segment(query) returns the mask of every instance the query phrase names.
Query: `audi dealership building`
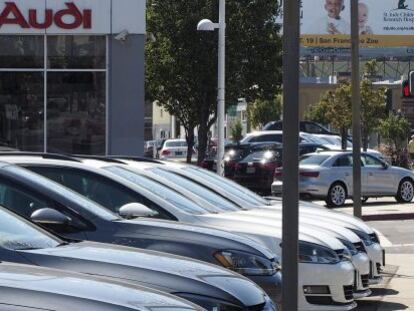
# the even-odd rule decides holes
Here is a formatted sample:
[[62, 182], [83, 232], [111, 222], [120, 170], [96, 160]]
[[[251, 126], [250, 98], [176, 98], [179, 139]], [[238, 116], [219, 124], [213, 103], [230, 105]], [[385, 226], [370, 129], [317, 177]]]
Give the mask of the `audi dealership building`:
[[144, 56], [145, 34], [145, 0], [0, 0], [0, 143], [3, 147], [27, 151], [72, 153], [77, 154], [141, 154], [143, 146], [144, 118]]

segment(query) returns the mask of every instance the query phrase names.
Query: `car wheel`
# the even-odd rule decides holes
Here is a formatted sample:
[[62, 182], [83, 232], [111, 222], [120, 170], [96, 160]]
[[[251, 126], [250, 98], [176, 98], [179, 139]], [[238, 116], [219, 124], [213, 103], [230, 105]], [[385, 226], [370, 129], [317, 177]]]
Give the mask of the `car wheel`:
[[326, 201], [328, 207], [339, 207], [344, 205], [347, 198], [347, 192], [346, 188], [343, 183], [337, 182], [330, 187]]
[[401, 203], [408, 203], [412, 201], [414, 196], [414, 186], [413, 182], [409, 179], [403, 179], [400, 183], [396, 197], [396, 200]]

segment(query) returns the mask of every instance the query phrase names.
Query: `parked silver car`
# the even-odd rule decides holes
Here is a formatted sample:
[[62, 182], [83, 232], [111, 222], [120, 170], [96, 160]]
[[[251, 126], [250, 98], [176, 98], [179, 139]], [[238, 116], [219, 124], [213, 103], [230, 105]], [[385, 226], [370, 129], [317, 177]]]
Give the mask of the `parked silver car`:
[[[303, 156], [300, 161], [300, 177], [299, 186], [301, 195], [326, 200], [327, 205], [331, 207], [343, 206], [347, 198], [352, 198], [353, 181], [352, 174], [352, 167], [353, 163], [352, 152], [333, 151], [310, 154]], [[362, 173], [362, 195], [365, 200], [372, 197], [394, 196], [399, 203], [407, 203], [412, 201], [414, 194], [414, 175], [412, 171], [399, 167], [391, 166], [373, 155], [369, 153], [362, 153], [361, 157]], [[282, 169], [275, 172], [275, 180], [272, 185], [272, 193], [276, 195], [281, 193], [283, 184], [282, 177]]]

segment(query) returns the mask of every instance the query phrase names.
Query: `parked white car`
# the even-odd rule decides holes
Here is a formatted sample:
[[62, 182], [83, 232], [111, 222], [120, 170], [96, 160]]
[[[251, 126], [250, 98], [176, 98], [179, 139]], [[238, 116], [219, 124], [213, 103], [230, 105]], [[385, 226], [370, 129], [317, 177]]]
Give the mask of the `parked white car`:
[[185, 139], [169, 139], [164, 142], [164, 143], [162, 148], [159, 153], [159, 157], [164, 160], [169, 159], [185, 159], [187, 156], [188, 147], [187, 143]]
[[[353, 160], [351, 152], [321, 152], [303, 156], [300, 161], [299, 166], [300, 171], [299, 190], [301, 194], [314, 198], [324, 199], [329, 207], [339, 207], [345, 204], [345, 200], [352, 197], [353, 184], [352, 173], [352, 166]], [[414, 197], [414, 172], [403, 168], [392, 166], [368, 153], [362, 153], [361, 160], [362, 196], [366, 198], [373, 197], [394, 196], [399, 203], [408, 203], [412, 201]], [[281, 193], [283, 184], [282, 177], [282, 171], [275, 173], [275, 180], [272, 186], [272, 193], [275, 194]]]
[[[168, 163], [165, 167], [174, 168], [182, 175], [203, 185], [195, 191], [187, 193], [201, 205], [206, 207], [206, 201], [210, 200], [211, 208], [219, 206], [233, 211], [236, 204], [238, 208], [247, 209], [249, 214], [253, 213], [261, 218], [272, 217], [281, 217], [282, 209], [282, 203], [280, 198], [271, 198], [267, 200], [228, 179], [221, 177], [216, 174], [200, 168], [192, 166], [173, 164]], [[381, 272], [382, 268], [385, 264], [385, 253], [379, 242], [378, 237], [374, 231], [362, 221], [354, 217], [339, 212], [335, 212], [314, 204], [306, 202], [300, 202], [300, 209], [301, 218], [315, 219], [312, 225], [321, 224], [325, 227], [328, 219], [330, 224], [339, 226], [331, 229], [336, 232], [338, 239], [342, 233], [338, 231], [338, 227], [346, 229], [348, 240], [355, 244], [354, 238], [350, 231], [356, 234], [362, 241], [367, 254], [370, 260], [370, 265], [369, 280], [370, 284], [375, 284], [381, 282]], [[206, 189], [210, 189], [221, 196], [209, 196], [205, 193]], [[181, 185], [188, 189], [190, 186], [181, 182]], [[142, 167], [144, 164], [135, 163], [135, 166]], [[200, 199], [200, 195], [204, 196], [204, 200]], [[169, 181], [175, 183], [170, 177]], [[179, 184], [176, 179], [175, 185]]]
[[[299, 287], [300, 299], [300, 310], [349, 310], [355, 308], [355, 303], [350, 299], [350, 290], [354, 291], [354, 287], [358, 282], [355, 276], [355, 268], [350, 260], [352, 256], [342, 243], [328, 234], [318, 231], [309, 229], [309, 234], [300, 233], [300, 248], [301, 260], [299, 269], [301, 276]], [[130, 189], [137, 189], [142, 187], [152, 192], [151, 202], [162, 199], [171, 203], [159, 206], [179, 221], [202, 225], [206, 225], [244, 235], [262, 243], [277, 255], [281, 255], [281, 229], [273, 225], [258, 224], [246, 219], [242, 221], [229, 218], [223, 214], [215, 214], [206, 209], [201, 213], [197, 204], [197, 211], [193, 210], [194, 202], [165, 186], [155, 181], [143, 182], [143, 178], [134, 167], [115, 163], [108, 163], [92, 160], [85, 160], [84, 163], [98, 168], [102, 168], [125, 178], [135, 185]]]

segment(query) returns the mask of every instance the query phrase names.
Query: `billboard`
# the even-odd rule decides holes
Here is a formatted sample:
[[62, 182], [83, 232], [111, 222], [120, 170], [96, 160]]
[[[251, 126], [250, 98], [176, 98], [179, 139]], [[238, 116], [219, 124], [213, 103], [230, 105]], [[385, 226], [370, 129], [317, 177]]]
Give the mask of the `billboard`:
[[[362, 47], [391, 47], [414, 46], [414, 0], [359, 0], [359, 19], [360, 39]], [[350, 0], [301, 0], [301, 41], [303, 46], [310, 47], [350, 47]]]

